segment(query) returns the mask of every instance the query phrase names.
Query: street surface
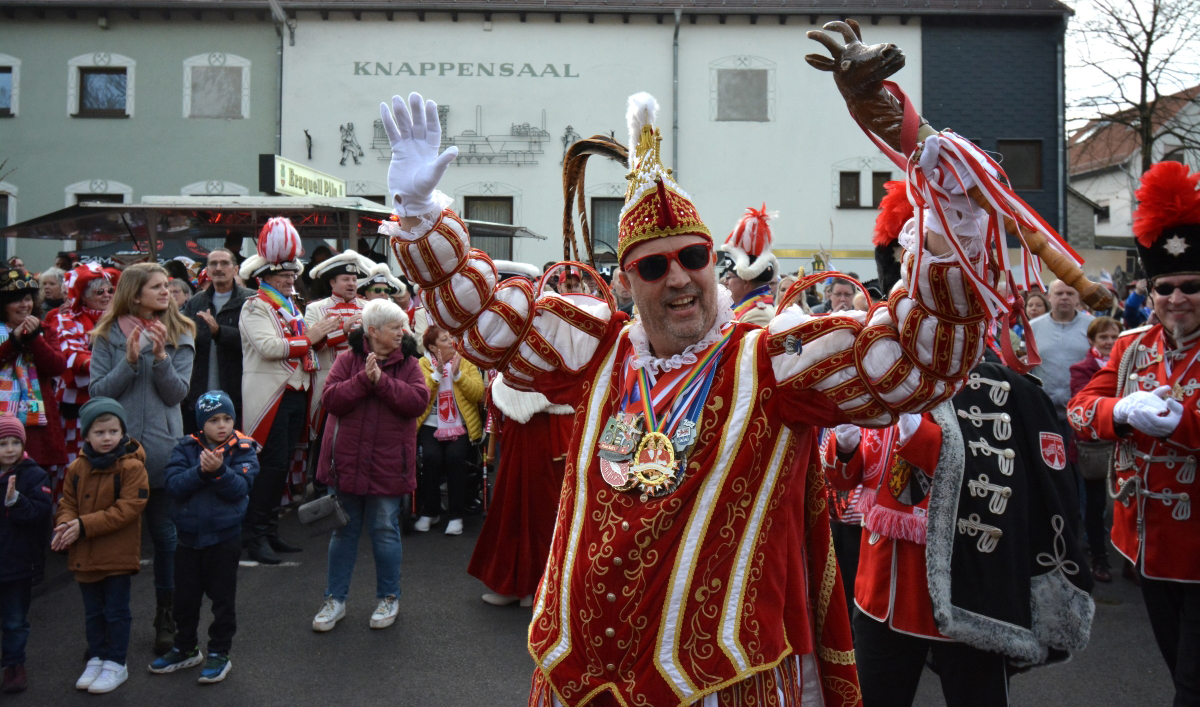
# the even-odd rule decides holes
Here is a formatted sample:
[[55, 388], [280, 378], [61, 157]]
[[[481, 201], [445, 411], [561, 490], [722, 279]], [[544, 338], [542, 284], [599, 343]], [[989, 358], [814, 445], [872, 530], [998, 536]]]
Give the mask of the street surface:
[[[400, 617], [391, 629], [372, 631], [367, 624], [374, 607], [374, 568], [365, 531], [345, 617], [330, 633], [314, 634], [310, 625], [324, 594], [326, 536], [308, 539], [290, 514], [282, 523], [283, 536], [306, 547], [303, 553], [284, 556], [289, 564], [273, 567], [244, 565], [239, 574], [238, 631], [231, 654], [233, 669], [224, 683], [197, 685], [198, 669], [156, 676], [145, 670], [152, 658], [154, 589], [149, 565], [134, 580], [129, 682], [105, 697], [76, 692], [72, 685], [83, 667], [84, 634], [80, 594], [62, 556], [50, 556], [45, 583], [35, 589], [28, 652], [29, 691], [3, 702], [54, 706], [78, 704], [239, 707], [254, 706], [427, 705], [437, 707], [516, 707], [525, 704], [533, 664], [524, 647], [530, 609], [488, 606], [479, 599], [485, 588], [465, 571], [483, 518], [467, 518], [463, 536], [444, 536], [444, 521], [430, 533], [405, 537]], [[1169, 705], [1171, 697], [1167, 674], [1152, 639], [1138, 589], [1117, 575], [1114, 583], [1097, 589], [1097, 611], [1091, 646], [1067, 664], [1015, 676], [1012, 681], [1012, 705], [1022, 707], [1120, 706]], [[926, 670], [916, 704], [922, 707], [944, 706], [936, 676]], [[202, 640], [210, 616], [206, 608], [201, 625]]]

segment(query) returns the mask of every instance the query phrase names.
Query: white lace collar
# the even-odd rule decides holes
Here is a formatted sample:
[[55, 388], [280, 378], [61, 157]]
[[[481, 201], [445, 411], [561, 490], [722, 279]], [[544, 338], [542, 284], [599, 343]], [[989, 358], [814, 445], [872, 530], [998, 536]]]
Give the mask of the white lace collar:
[[651, 351], [648, 339], [640, 317], [634, 320], [627, 332], [634, 349], [630, 364], [636, 369], [645, 367], [651, 374], [669, 371], [698, 362], [697, 355], [713, 344], [721, 340], [725, 326], [734, 320], [732, 295], [724, 286], [718, 285], [717, 307], [718, 311], [717, 318], [713, 326], [699, 341], [686, 347], [684, 351], [665, 359], [655, 357]]

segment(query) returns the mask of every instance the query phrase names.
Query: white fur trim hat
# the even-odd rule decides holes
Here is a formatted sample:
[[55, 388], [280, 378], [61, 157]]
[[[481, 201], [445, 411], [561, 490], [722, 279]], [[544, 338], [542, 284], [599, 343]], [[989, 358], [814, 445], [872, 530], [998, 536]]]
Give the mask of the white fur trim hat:
[[768, 222], [778, 216], [777, 212], [768, 212], [764, 204], [761, 209], [748, 208], [726, 240], [718, 249], [726, 254], [731, 262], [734, 273], [742, 280], [752, 281], [759, 277], [771, 266], [773, 273], [778, 273], [781, 267], [772, 252], [773, 236]]

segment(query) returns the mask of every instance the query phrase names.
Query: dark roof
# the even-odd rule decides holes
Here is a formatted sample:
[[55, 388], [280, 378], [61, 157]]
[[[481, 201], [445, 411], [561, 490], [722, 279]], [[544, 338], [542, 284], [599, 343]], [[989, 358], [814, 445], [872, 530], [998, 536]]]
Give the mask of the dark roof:
[[[1132, 128], [1120, 122], [1114, 122], [1111, 117], [1092, 119], [1083, 127], [1075, 131], [1068, 140], [1069, 173], [1073, 176], [1106, 169], [1123, 163], [1140, 149], [1139, 137]], [[1161, 127], [1171, 120], [1180, 110], [1200, 98], [1200, 85], [1160, 98], [1160, 108], [1155, 117], [1156, 126]], [[1127, 121], [1131, 111], [1125, 111], [1115, 115], [1120, 119]]]
[[[323, 10], [395, 12], [505, 12], [671, 14], [678, 8], [689, 14], [785, 14], [862, 17], [885, 15], [995, 15], [1016, 16], [1073, 14], [1073, 10], [1059, 0], [611, 0], [410, 0], [401, 2], [380, 0], [280, 0], [280, 4], [289, 12]], [[270, 6], [263, 0], [0, 0], [0, 8], [37, 8], [176, 9], [190, 11], [207, 9], [230, 10], [266, 10]]]

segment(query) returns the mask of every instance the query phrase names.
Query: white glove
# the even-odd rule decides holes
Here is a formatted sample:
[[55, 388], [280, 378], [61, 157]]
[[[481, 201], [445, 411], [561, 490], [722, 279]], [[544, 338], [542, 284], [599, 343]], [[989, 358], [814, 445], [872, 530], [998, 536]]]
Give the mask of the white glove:
[[1167, 411], [1164, 415], [1152, 414], [1147, 408], [1138, 408], [1130, 414], [1129, 423], [1138, 430], [1148, 435], [1161, 438], [1169, 435], [1175, 430], [1181, 421], [1183, 409], [1183, 405], [1171, 397], [1165, 400]]
[[838, 451], [844, 454], [852, 452], [859, 446], [861, 439], [861, 430], [858, 426], [851, 424], [842, 424], [834, 428]]
[[407, 106], [400, 96], [392, 97], [392, 108], [381, 102], [381, 117], [391, 145], [391, 161], [388, 172], [388, 184], [392, 210], [400, 216], [422, 216], [435, 210], [434, 190], [448, 166], [458, 155], [458, 148], [452, 146], [439, 156], [437, 152], [441, 142], [441, 129], [435, 101], [426, 101], [416, 92], [410, 94]]
[[917, 414], [903, 413], [897, 423], [898, 433], [899, 431], [898, 445], [904, 445], [909, 441], [917, 431], [921, 423], [922, 415]]
[[1113, 412], [1114, 424], [1131, 424], [1134, 411], [1143, 410], [1147, 414], [1154, 416], [1165, 414], [1168, 410], [1165, 398], [1170, 390], [1170, 386], [1161, 386], [1152, 392], [1141, 390], [1136, 391], [1118, 401], [1114, 407]]

